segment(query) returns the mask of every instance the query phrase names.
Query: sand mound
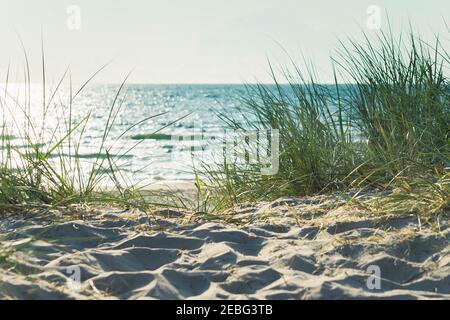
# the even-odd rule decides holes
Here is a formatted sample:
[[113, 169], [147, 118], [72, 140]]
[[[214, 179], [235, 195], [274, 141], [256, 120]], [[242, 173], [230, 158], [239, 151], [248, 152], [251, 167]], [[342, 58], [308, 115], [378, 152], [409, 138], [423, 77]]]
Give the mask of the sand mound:
[[363, 298], [407, 299], [428, 298], [450, 299], [450, 231], [447, 220], [441, 219], [438, 231], [420, 224], [415, 217], [400, 217], [393, 219], [375, 219], [339, 211], [321, 212], [317, 208], [321, 202], [305, 199], [281, 199], [275, 202], [240, 208], [227, 213], [239, 226], [228, 223], [212, 222], [193, 222], [193, 218], [179, 213], [176, 218], [168, 218], [163, 214], [156, 216], [107, 210], [93, 218], [70, 221], [54, 221], [47, 217], [7, 218], [0, 221], [0, 231], [3, 235], [0, 252], [0, 298], [59, 299], [82, 298], [107, 299], [111, 298], [128, 299], [154, 298], [159, 299], [340, 299]]

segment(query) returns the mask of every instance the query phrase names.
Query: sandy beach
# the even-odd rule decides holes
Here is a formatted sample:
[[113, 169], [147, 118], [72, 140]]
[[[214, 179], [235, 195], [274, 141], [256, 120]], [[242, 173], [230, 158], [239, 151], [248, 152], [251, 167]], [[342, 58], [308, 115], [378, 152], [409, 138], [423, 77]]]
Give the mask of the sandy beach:
[[[226, 211], [219, 221], [185, 212], [163, 210], [148, 214], [134, 211], [103, 208], [99, 210], [76, 210], [71, 218], [57, 214], [16, 216], [2, 219], [0, 225], [2, 235], [0, 286], [0, 299], [356, 299], [374, 298], [389, 299], [450, 299], [450, 231], [448, 217], [442, 215], [437, 223], [428, 224], [411, 215], [392, 217], [371, 217], [347, 208], [326, 209], [333, 199], [324, 196], [305, 198], [283, 198], [273, 202], [262, 202], [255, 205], [244, 205]], [[380, 278], [373, 277], [373, 271], [378, 269]]]

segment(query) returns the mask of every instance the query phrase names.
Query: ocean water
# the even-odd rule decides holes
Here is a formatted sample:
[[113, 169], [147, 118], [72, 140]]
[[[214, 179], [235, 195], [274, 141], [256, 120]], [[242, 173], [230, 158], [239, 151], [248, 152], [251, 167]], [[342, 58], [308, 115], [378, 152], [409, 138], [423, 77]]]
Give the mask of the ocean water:
[[[44, 151], [57, 142], [55, 135], [63, 136], [70, 118], [73, 127], [82, 122], [89, 113], [89, 119], [81, 139], [79, 154], [85, 166], [85, 171], [89, 171], [91, 161], [97, 157], [112, 105], [115, 99], [114, 120], [104, 146], [109, 148], [112, 155], [125, 155], [116, 162], [131, 183], [144, 184], [159, 181], [167, 182], [193, 180], [193, 149], [185, 147], [189, 140], [182, 143], [176, 140], [200, 134], [209, 135], [222, 130], [223, 124], [216, 113], [221, 112], [231, 114], [236, 113], [240, 103], [239, 98], [245, 87], [241, 85], [139, 85], [131, 84], [125, 86], [116, 99], [119, 85], [89, 85], [73, 100], [72, 110], [70, 106], [70, 92], [68, 88], [60, 88], [55, 96], [51, 87], [46, 88], [45, 103], [48, 107], [43, 113], [44, 97], [42, 87], [38, 85], [32, 85], [29, 90], [23, 86], [1, 88], [7, 91], [2, 100], [2, 116], [7, 118], [8, 130], [2, 133], [9, 136], [13, 145], [22, 146], [27, 143], [20, 138], [25, 131], [33, 131], [33, 136], [42, 143]], [[28, 109], [35, 128], [26, 128], [27, 120], [19, 109]], [[73, 134], [75, 140], [83, 126], [84, 121]], [[192, 141], [193, 147], [205, 142]], [[146, 136], [146, 139], [136, 139], [137, 135]], [[67, 157], [72, 154], [67, 148]], [[148, 136], [156, 132], [158, 135]]]
[[[55, 87], [47, 86], [45, 92], [40, 84], [27, 86], [23, 85], [0, 85], [0, 122], [1, 134], [17, 151], [27, 147], [27, 142], [22, 137], [31, 136], [34, 143], [40, 145], [43, 152], [52, 149], [67, 132], [70, 124], [75, 129], [72, 134], [71, 145], [66, 138], [61, 145], [62, 153], [67, 157], [73, 157], [74, 144], [79, 141], [78, 154], [82, 162], [83, 174], [88, 175], [92, 170], [92, 163], [99, 157], [104, 159], [104, 170], [109, 164], [108, 155], [112, 156], [124, 179], [131, 184], [144, 185], [160, 182], [189, 181], [194, 179], [193, 168], [205, 163], [212, 165], [223, 160], [223, 141], [226, 136], [224, 123], [219, 117], [220, 112], [240, 119], [241, 96], [247, 91], [244, 85], [156, 85], [132, 84], [126, 85], [119, 91], [120, 85], [88, 85], [78, 95], [76, 88], [59, 87], [55, 94]], [[0, 145], [1, 157], [5, 155], [5, 147]], [[289, 93], [289, 86], [283, 86], [283, 90]], [[263, 148], [262, 141], [258, 140], [257, 145]], [[340, 90], [342, 95], [345, 91], [345, 85]], [[260, 153], [250, 151], [259, 157]], [[333, 85], [329, 90], [336, 90]], [[73, 98], [70, 108], [71, 94]], [[247, 118], [251, 115], [242, 115]], [[105, 133], [107, 127], [111, 128]]]

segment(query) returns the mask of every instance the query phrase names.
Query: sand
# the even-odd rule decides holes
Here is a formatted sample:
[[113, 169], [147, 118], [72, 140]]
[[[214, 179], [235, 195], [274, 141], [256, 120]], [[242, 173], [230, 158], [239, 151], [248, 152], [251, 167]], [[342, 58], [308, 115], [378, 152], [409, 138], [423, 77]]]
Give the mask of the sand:
[[184, 212], [164, 210], [152, 214], [103, 208], [82, 216], [62, 217], [57, 214], [16, 216], [2, 219], [0, 223], [1, 244], [0, 251], [0, 298], [5, 299], [360, 299], [372, 298], [393, 299], [450, 299], [450, 232], [448, 217], [442, 216], [437, 223], [429, 225], [413, 215], [375, 218], [349, 208], [327, 209], [328, 198], [314, 197], [310, 198], [284, 198], [277, 201], [239, 207], [224, 213], [226, 220], [210, 221], [204, 217]]

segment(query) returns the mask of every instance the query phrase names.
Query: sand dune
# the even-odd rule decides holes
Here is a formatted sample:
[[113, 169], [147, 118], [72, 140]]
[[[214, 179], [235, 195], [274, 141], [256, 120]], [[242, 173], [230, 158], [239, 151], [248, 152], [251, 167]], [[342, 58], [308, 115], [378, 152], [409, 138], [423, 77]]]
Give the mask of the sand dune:
[[[414, 299], [425, 298], [450, 299], [450, 230], [447, 219], [441, 218], [438, 230], [418, 224], [417, 218], [408, 216], [389, 219], [376, 219], [339, 209], [324, 213], [316, 209], [324, 203], [312, 199], [290, 199], [229, 210], [226, 214], [239, 224], [203, 221], [187, 214], [179, 214], [172, 218], [165, 211], [153, 216], [128, 211], [104, 210], [83, 220], [54, 220], [57, 216], [17, 218], [5, 218], [0, 223], [0, 231], [3, 235], [0, 257], [1, 261], [0, 298], [61, 299], [330, 299], [374, 298], [395, 299]], [[372, 272], [373, 268], [379, 268], [381, 278], [377, 289], [377, 279]], [[79, 270], [80, 282], [76, 276]]]

